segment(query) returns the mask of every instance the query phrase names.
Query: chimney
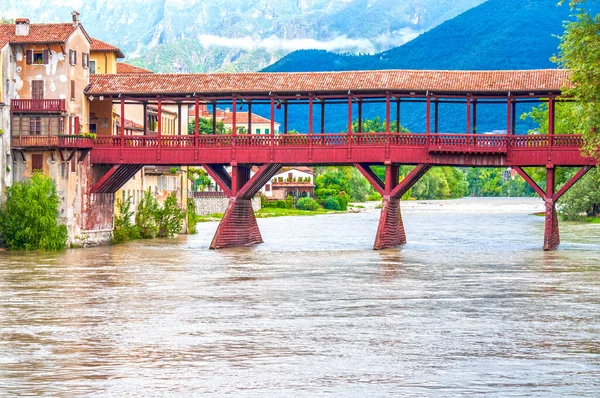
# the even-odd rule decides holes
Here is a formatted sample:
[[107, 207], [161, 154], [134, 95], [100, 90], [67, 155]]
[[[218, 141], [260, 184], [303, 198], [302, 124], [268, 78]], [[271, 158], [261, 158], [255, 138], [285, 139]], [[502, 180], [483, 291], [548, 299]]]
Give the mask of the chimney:
[[15, 35], [18, 36], [27, 36], [29, 35], [30, 27], [30, 23], [29, 19], [25, 18], [17, 18], [15, 21]]
[[72, 13], [72, 17], [73, 23], [74, 26], [78, 26], [80, 23], [79, 19], [80, 13], [74, 10]]

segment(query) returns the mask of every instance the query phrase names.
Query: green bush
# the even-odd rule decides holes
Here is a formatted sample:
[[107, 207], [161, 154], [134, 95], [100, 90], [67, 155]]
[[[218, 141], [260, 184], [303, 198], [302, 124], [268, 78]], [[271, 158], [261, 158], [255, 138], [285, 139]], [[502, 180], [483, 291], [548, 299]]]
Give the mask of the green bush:
[[341, 209], [340, 204], [337, 199], [338, 198], [332, 197], [328, 197], [325, 201], [323, 207], [326, 209], [330, 210], [334, 210], [338, 211]]
[[285, 202], [286, 209], [292, 209], [294, 206], [294, 198], [290, 195], [288, 195], [285, 200], [284, 202]]
[[191, 234], [196, 234], [197, 232], [197, 228], [198, 216], [196, 212], [196, 207], [195, 202], [193, 198], [188, 198], [187, 207], [187, 213], [188, 233]]
[[135, 218], [135, 223], [139, 231], [141, 239], [152, 239], [156, 237], [158, 232], [158, 227], [155, 216], [159, 208], [158, 202], [152, 194], [149, 187], [144, 193], [144, 195], [138, 206], [137, 212]]
[[114, 218], [114, 226], [112, 243], [116, 244], [140, 238], [140, 234], [138, 229], [131, 221], [134, 212], [130, 209], [131, 205], [131, 198], [129, 197], [124, 201], [118, 199], [116, 203], [117, 205], [118, 211]]
[[339, 204], [340, 210], [345, 211], [347, 211], [347, 207], [349, 199], [349, 198], [344, 192], [340, 192], [339, 194], [335, 196], [335, 198]]
[[278, 208], [286, 208], [286, 202], [282, 200], [278, 200], [276, 201], [275, 202], [275, 207]]
[[382, 200], [382, 196], [379, 194], [380, 193], [375, 191], [370, 194], [369, 195], [367, 198], [368, 201], [378, 201]]
[[155, 214], [156, 222], [158, 228], [157, 237], [172, 237], [181, 232], [183, 221], [185, 217], [185, 211], [178, 206], [176, 194], [174, 193], [169, 194], [162, 206], [159, 206]]
[[318, 203], [313, 199], [312, 198], [304, 197], [306, 198], [301, 198], [297, 200], [296, 207], [297, 209], [302, 210], [315, 211], [319, 209], [320, 207]]
[[4, 240], [4, 246], [11, 250], [61, 250], [66, 247], [67, 235], [67, 230], [66, 226], [58, 224], [59, 208], [60, 201], [53, 180], [49, 177], [44, 176], [36, 172], [30, 180], [23, 182], [17, 182], [6, 188], [6, 202], [0, 212], [0, 227]]

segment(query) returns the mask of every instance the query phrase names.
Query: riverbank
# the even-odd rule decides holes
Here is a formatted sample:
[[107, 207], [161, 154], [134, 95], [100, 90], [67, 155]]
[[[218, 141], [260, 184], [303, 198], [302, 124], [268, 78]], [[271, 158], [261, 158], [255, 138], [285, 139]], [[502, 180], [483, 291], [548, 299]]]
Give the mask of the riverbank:
[[[306, 216], [311, 216], [327, 214], [334, 214], [347, 213], [342, 211], [335, 211], [323, 209], [319, 209], [312, 211], [295, 209], [275, 208], [263, 208], [254, 213], [257, 218], [272, 218], [276, 217], [299, 216], [305, 217]], [[219, 221], [223, 218], [223, 213], [215, 213], [204, 216], [197, 216], [197, 222], [201, 223], [204, 222], [214, 222]]]

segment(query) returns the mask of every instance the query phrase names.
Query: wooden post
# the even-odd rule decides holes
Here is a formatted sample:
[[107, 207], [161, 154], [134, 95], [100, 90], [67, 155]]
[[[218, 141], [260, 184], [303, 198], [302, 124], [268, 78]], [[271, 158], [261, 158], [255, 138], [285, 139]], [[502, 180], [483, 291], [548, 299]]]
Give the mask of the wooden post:
[[401, 99], [399, 96], [398, 99], [396, 106], [396, 120], [397, 124], [396, 128], [396, 132], [399, 133], [401, 128]]
[[121, 131], [120, 144], [121, 148], [120, 153], [120, 157], [121, 161], [123, 158], [124, 152], [123, 154], [124, 148], [124, 144], [125, 140], [124, 135], [125, 137], [125, 114], [124, 116], [125, 110], [125, 103], [124, 98], [121, 98], [120, 106], [121, 110], [120, 120], [121, 124]]
[[313, 103], [314, 99], [311, 93], [309, 96], [309, 120], [308, 133], [309, 147], [309, 151], [308, 155], [309, 159], [312, 159], [313, 134]]
[[348, 123], [347, 144], [347, 156], [349, 160], [351, 157], [351, 152], [352, 130], [352, 98], [349, 94], [348, 99]]
[[284, 134], [287, 134], [288, 132], [288, 102], [286, 99], [283, 105], [284, 105]]
[[[467, 96], [466, 105], [467, 116], [466, 119], [466, 134], [470, 134], [471, 132], [471, 99], [470, 95]], [[472, 137], [469, 140], [469, 141], [471, 145], [474, 145], [474, 141]]]
[[212, 134], [215, 135], [217, 134], [217, 104], [215, 100], [212, 104]]
[[426, 134], [429, 135], [431, 134], [431, 98], [429, 94], [427, 94], [426, 99]]
[[434, 131], [436, 134], [439, 133], [439, 99], [437, 98], [435, 98], [434, 103]]
[[236, 143], [237, 129], [237, 99], [233, 96], [232, 103], [232, 144], [234, 147]]
[[320, 131], [322, 135], [325, 134], [325, 99], [322, 99], [321, 102], [321, 124]]
[[272, 95], [270, 106], [271, 104], [270, 113], [270, 126], [271, 130], [270, 133], [271, 137], [270, 142], [270, 146], [272, 147], [274, 146], [275, 130], [275, 101], [273, 96]]
[[157, 108], [157, 123], [158, 129], [157, 133], [158, 137], [158, 158], [160, 161], [162, 146], [162, 102], [160, 98], [158, 99]]
[[[252, 100], [248, 100], [248, 134], [252, 134]], [[273, 98], [271, 98], [271, 103], [273, 100]]]
[[357, 132], [359, 133], [363, 133], [363, 105], [362, 100], [358, 100], [358, 104], [357, 102], [358, 108], [358, 127]]
[[554, 97], [550, 96], [548, 100], [548, 136], [548, 145], [551, 149], [554, 143], [555, 123], [555, 104]]
[[386, 93], [386, 128], [385, 132], [389, 134], [391, 131], [391, 103], [390, 92]]
[[546, 207], [545, 216], [544, 248], [547, 251], [556, 249], [560, 243], [560, 238], [558, 222], [558, 218], [554, 196], [555, 188], [555, 167], [552, 165], [548, 165], [547, 168], [546, 189], [544, 198]]
[[477, 98], [473, 99], [473, 119], [472, 134], [477, 134]]
[[516, 104], [516, 99], [512, 99], [511, 103], [512, 109], [511, 108], [512, 123], [512, 127], [511, 131], [512, 135], [516, 135], [516, 118], [517, 114], [516, 112], [516, 108], [517, 102]]
[[182, 127], [181, 112], [182, 106], [181, 102], [179, 102], [177, 103], [178, 107], [178, 135], [181, 136], [182, 134]]
[[147, 111], [148, 103], [149, 102], [146, 101], [142, 102], [143, 106], [143, 125], [144, 135], [148, 135], [148, 116]]

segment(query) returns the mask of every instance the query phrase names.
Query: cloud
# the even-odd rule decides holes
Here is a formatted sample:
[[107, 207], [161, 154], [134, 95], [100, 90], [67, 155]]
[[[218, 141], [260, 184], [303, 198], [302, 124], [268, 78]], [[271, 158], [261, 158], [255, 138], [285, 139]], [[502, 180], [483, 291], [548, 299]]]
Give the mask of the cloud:
[[286, 39], [278, 37], [274, 35], [264, 38], [256, 38], [248, 36], [237, 38], [230, 38], [213, 35], [200, 35], [199, 40], [201, 45], [206, 48], [213, 47], [221, 47], [237, 49], [249, 51], [256, 49], [263, 48], [276, 51], [292, 51], [304, 49], [314, 49], [335, 52], [364, 53], [373, 53], [401, 45], [410, 40], [414, 39], [419, 34], [410, 28], [406, 28], [392, 34], [386, 34], [378, 36], [371, 40], [362, 38], [356, 39], [350, 38], [346, 35], [341, 35], [329, 40], [318, 40], [309, 38], [301, 39]]

